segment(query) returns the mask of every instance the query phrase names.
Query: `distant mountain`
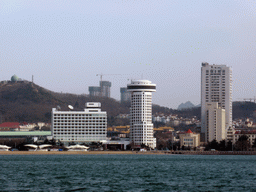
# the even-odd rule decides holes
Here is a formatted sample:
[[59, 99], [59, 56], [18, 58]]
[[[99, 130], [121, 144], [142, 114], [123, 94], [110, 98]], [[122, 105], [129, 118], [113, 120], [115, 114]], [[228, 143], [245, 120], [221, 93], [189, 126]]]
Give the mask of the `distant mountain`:
[[189, 101], [185, 102], [187, 103], [182, 103], [178, 106], [178, 110], [189, 109], [194, 107], [196, 106]]

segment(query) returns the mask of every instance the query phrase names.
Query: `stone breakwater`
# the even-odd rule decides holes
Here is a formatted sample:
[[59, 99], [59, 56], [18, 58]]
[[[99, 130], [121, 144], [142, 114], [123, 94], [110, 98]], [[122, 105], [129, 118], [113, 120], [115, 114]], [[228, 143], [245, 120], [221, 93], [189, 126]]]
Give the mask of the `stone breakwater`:
[[129, 151], [0, 151], [0, 155], [134, 155], [183, 155], [233, 155], [256, 155], [256, 151], [149, 151], [145, 152]]

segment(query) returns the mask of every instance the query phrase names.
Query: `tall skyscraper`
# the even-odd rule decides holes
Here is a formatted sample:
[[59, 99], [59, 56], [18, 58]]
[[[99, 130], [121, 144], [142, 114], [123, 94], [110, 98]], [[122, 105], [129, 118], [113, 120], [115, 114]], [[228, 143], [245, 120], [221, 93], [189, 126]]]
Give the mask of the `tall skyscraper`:
[[144, 144], [152, 148], [156, 148], [156, 140], [153, 136], [152, 110], [152, 92], [156, 92], [156, 84], [152, 84], [151, 81], [145, 80], [133, 80], [130, 85], [129, 83], [127, 86], [127, 90], [132, 93], [131, 94], [131, 98], [130, 119], [130, 141], [134, 143], [134, 145], [139, 145]]
[[220, 106], [220, 108], [225, 110], [225, 126], [226, 132], [231, 125], [232, 127], [232, 72], [231, 68], [226, 66], [227, 65], [210, 65], [207, 63], [202, 63], [201, 72], [201, 132], [204, 136], [206, 142], [208, 141], [209, 137], [207, 137], [207, 104], [210, 102], [214, 102], [218, 103], [218, 109]]

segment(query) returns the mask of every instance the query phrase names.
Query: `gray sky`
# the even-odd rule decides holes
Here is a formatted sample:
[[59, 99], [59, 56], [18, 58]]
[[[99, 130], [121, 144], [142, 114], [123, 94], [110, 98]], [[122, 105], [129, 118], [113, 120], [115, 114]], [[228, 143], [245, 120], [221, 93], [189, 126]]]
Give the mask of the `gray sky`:
[[120, 100], [119, 88], [127, 85], [129, 79], [147, 79], [157, 84], [157, 92], [153, 94], [153, 103], [168, 107], [175, 108], [181, 103], [189, 100], [196, 105], [200, 103], [201, 62], [207, 62], [211, 64], [225, 64], [232, 67], [233, 73], [233, 101], [242, 98], [250, 98], [256, 96], [255, 82], [256, 62], [256, 0], [216, 0], [212, 1], [198, 0], [96, 0], [53, 0], [49, 1], [33, 0], [0, 0], [0, 44], [1, 80], [9, 80], [14, 73], [21, 78], [30, 80], [34, 74], [34, 83], [53, 91], [81, 94], [88, 94], [88, 86], [98, 86], [100, 78], [95, 74], [123, 74], [103, 76], [103, 80], [108, 80], [112, 82], [111, 97]]

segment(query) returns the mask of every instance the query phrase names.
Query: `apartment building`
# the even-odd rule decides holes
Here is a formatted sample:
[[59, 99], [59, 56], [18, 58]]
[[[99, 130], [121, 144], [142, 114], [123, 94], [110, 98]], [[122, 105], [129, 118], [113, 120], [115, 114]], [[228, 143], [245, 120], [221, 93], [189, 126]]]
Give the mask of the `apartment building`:
[[207, 140], [208, 142], [207, 137], [207, 103], [212, 102], [217, 102], [219, 107], [225, 110], [225, 129], [228, 130], [228, 128], [232, 126], [232, 72], [231, 68], [226, 66], [227, 65], [210, 65], [207, 63], [202, 63], [201, 72], [201, 120], [202, 122], [201, 127], [202, 125], [201, 131], [204, 136], [206, 142]]

